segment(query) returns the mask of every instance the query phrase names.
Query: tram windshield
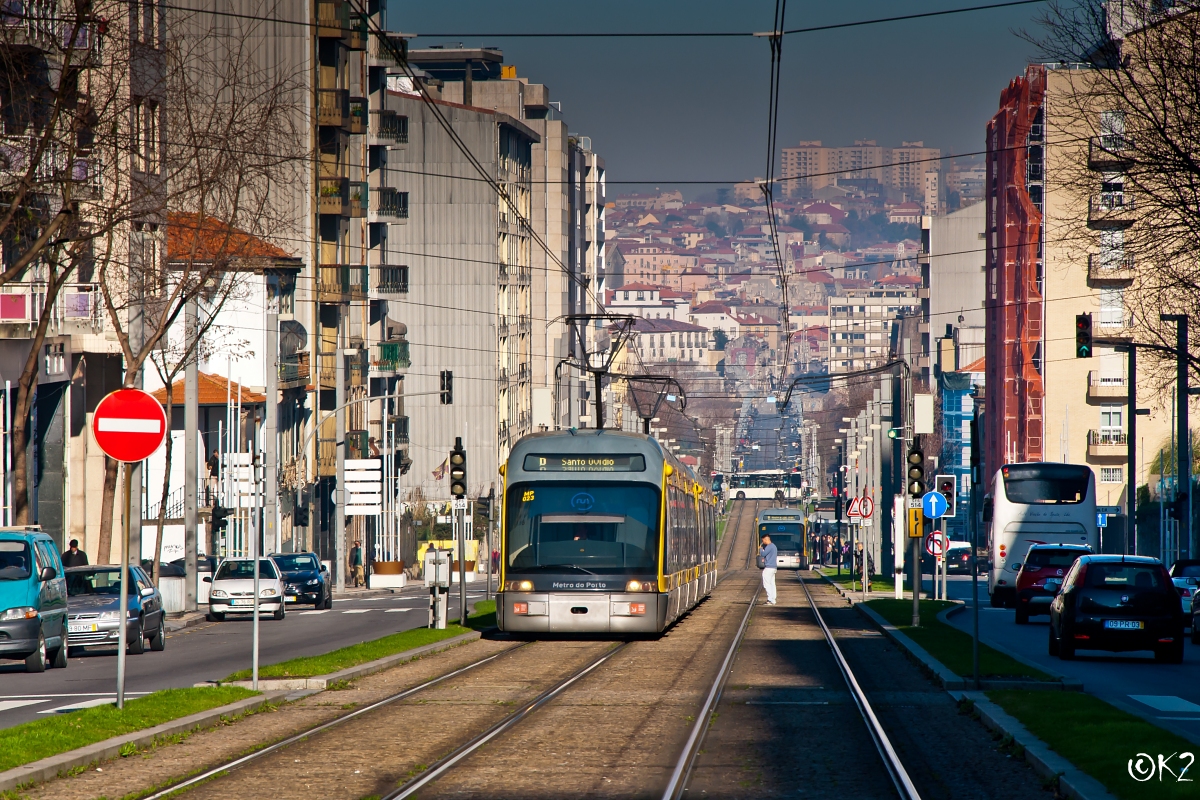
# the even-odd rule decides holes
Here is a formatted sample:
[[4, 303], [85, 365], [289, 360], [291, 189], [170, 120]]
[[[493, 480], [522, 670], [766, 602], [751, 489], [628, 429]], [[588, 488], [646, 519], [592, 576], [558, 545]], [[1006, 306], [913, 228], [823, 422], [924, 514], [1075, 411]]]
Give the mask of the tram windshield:
[[776, 545], [778, 551], [783, 552], [799, 551], [803, 534], [802, 527], [799, 523], [785, 523], [769, 522], [760, 525], [759, 536], [770, 536], [772, 543]]
[[542, 573], [565, 571], [598, 574], [618, 574], [656, 569], [659, 546], [659, 493], [653, 486], [625, 483], [548, 482], [517, 484], [509, 489], [506, 504], [506, 569], [509, 574]]

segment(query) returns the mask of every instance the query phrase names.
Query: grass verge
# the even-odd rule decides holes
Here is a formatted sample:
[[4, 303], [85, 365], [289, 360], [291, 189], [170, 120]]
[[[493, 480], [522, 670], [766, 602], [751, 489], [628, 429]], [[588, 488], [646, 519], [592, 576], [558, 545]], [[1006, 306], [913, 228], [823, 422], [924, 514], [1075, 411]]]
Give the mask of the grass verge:
[[[260, 666], [259, 679], [305, 678], [326, 675], [392, 655], [431, 644], [469, 632], [495, 627], [495, 601], [482, 601], [477, 603], [475, 612], [469, 615], [467, 628], [450, 622], [445, 629], [416, 628], [349, 646], [320, 655], [293, 658], [276, 664]], [[251, 679], [251, 670], [239, 670], [224, 678], [225, 682]]]
[[153, 727], [163, 723], [244, 699], [258, 693], [238, 687], [217, 687], [213, 688], [185, 688], [164, 690], [126, 702], [124, 710], [118, 710], [115, 705], [97, 706], [33, 721], [0, 730], [0, 772], [111, 738]]
[[[912, 628], [912, 600], [879, 599], [868, 601], [867, 605], [923, 648], [950, 670], [960, 676], [969, 676], [973, 673], [972, 656], [972, 639], [970, 635], [936, 619], [938, 613], [955, 604], [945, 601], [920, 600], [920, 628]], [[1026, 679], [1052, 681], [1052, 677], [980, 642], [979, 650], [980, 676], [986, 678], [1013, 679]]]
[[[856, 573], [852, 576], [844, 570], [839, 577], [836, 568], [823, 568], [819, 571], [830, 580], [846, 590], [861, 592], [861, 583]], [[870, 576], [870, 588], [872, 593], [885, 593], [894, 594], [895, 587], [893, 578], [880, 574]]]
[[[1190, 764], [1191, 758], [1169, 755], [1194, 752], [1196, 747], [1184, 739], [1088, 694], [1077, 692], [995, 691], [987, 693], [988, 697], [1017, 719], [1052, 749], [1106, 786], [1111, 793], [1122, 799], [1196, 797], [1196, 783], [1178, 780], [1170, 773], [1159, 774], [1157, 767], [1160, 754], [1175, 775]], [[1143, 782], [1133, 779], [1131, 772], [1145, 778], [1149, 773], [1143, 770], [1153, 763], [1155, 773]]]

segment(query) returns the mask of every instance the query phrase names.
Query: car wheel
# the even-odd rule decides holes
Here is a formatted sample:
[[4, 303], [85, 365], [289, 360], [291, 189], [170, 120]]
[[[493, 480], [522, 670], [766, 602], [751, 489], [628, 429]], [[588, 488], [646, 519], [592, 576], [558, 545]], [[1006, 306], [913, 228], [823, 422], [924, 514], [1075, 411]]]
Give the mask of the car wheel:
[[1015, 623], [1019, 625], [1027, 625], [1029, 622], [1029, 615], [1028, 610], [1018, 607], [1015, 612]]
[[324, 605], [325, 609], [332, 609], [333, 605], [332, 588], [330, 587], [328, 595], [326, 597]]
[[79, 647], [70, 647], [66, 648], [67, 658], [77, 657], [81, 656], [83, 652], [83, 648]]
[[45, 640], [43, 635], [39, 632], [37, 651], [25, 658], [25, 668], [27, 673], [41, 673], [46, 670], [48, 661]]
[[996, 608], [1004, 608], [1004, 603], [1002, 598], [998, 592], [993, 592], [990, 596], [990, 603], [991, 607]]
[[210, 611], [208, 615], [209, 621], [224, 621], [225, 617], [225, 614], [221, 612], [214, 612]]
[[129, 638], [127, 646], [127, 653], [132, 656], [145, 653], [145, 636], [140, 624], [135, 635]]
[[49, 654], [52, 667], [58, 669], [66, 668], [68, 663], [67, 654], [67, 648], [65, 642]]
[[165, 649], [165, 621], [160, 618], [156, 631], [150, 638], [149, 642], [151, 651], [161, 652]]
[[273, 619], [278, 620], [283, 620], [285, 617], [285, 609], [282, 603], [279, 607], [273, 614]]
[[1074, 660], [1076, 649], [1073, 639], [1069, 639], [1064, 631], [1060, 630], [1058, 644], [1059, 657], [1063, 660]]
[[1182, 663], [1184, 655], [1184, 647], [1182, 639], [1155, 649], [1155, 661], [1161, 663], [1177, 664]]
[[1051, 656], [1058, 656], [1059, 652], [1059, 647], [1058, 640], [1056, 637], [1052, 623], [1048, 630], [1048, 654]]

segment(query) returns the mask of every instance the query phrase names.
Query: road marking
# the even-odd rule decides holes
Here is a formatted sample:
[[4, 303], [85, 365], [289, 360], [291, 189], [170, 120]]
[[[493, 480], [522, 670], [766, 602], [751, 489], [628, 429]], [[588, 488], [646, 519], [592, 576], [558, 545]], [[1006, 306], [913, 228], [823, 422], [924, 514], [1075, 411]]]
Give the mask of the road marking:
[[361, 614], [369, 612], [374, 609], [354, 609], [352, 610], [346, 610], [341, 613], [345, 614]]
[[25, 700], [12, 700], [0, 701], [0, 712], [35, 704], [48, 702], [49, 698]]
[[107, 696], [98, 698], [91, 700], [45, 710], [37, 712], [40, 714], [47, 714], [64, 713], [87, 708], [114, 704], [116, 700], [115, 696]]
[[[111, 692], [77, 692], [75, 693], [53, 693], [37, 694], [15, 695], [4, 695], [0, 696], [0, 700], [27, 699], [50, 699], [59, 698], [82, 697], [112, 696]], [[127, 692], [126, 695], [143, 695], [148, 694], [151, 692]]]
[[1200, 712], [1200, 705], [1195, 704], [1176, 696], [1129, 695], [1134, 700], [1160, 711], [1171, 713], [1195, 713]]
[[315, 615], [328, 613], [328, 609], [323, 610], [310, 610], [297, 613], [300, 615]]
[[387, 609], [384, 613], [393, 613], [413, 611], [418, 610], [414, 608], [394, 608], [392, 609]]

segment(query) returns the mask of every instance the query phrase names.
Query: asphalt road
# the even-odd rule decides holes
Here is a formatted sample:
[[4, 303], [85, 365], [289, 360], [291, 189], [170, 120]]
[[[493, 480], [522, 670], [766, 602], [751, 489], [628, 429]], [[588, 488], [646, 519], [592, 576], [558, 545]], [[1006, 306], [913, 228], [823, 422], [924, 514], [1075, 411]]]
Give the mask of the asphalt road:
[[[1016, 626], [1014, 610], [990, 608], [985, 579], [980, 584], [980, 640], [1017, 655], [1048, 672], [1065, 675], [1082, 681], [1086, 691], [1114, 705], [1173, 731], [1200, 745], [1200, 647], [1186, 640], [1184, 664], [1176, 665], [1154, 663], [1151, 652], [1118, 653], [1078, 650], [1076, 660], [1066, 661], [1048, 655], [1048, 616], [1033, 616], [1028, 625]], [[948, 583], [950, 599], [971, 601], [971, 582], [969, 576], [950, 576]], [[969, 633], [972, 629], [972, 614], [968, 611], [950, 617], [950, 623]]]
[[[331, 610], [314, 611], [310, 606], [289, 607], [285, 620], [278, 621], [265, 617], [260, 622], [260, 664], [269, 664], [300, 656], [315, 655], [397, 632], [427, 625], [428, 592], [418, 585], [393, 594], [371, 598], [336, 600]], [[251, 666], [252, 621], [230, 617], [222, 622], [207, 622], [169, 634], [165, 651], [128, 656], [126, 690], [130, 697], [166, 688], [187, 687], [203, 681], [221, 679], [233, 672]], [[95, 649], [70, 659], [67, 669], [52, 669], [40, 674], [25, 674], [23, 662], [0, 660], [0, 728], [86, 706], [106, 704], [115, 701], [116, 650]], [[468, 603], [483, 598], [483, 583], [468, 586]], [[449, 619], [458, 618], [458, 589], [451, 588]]]

